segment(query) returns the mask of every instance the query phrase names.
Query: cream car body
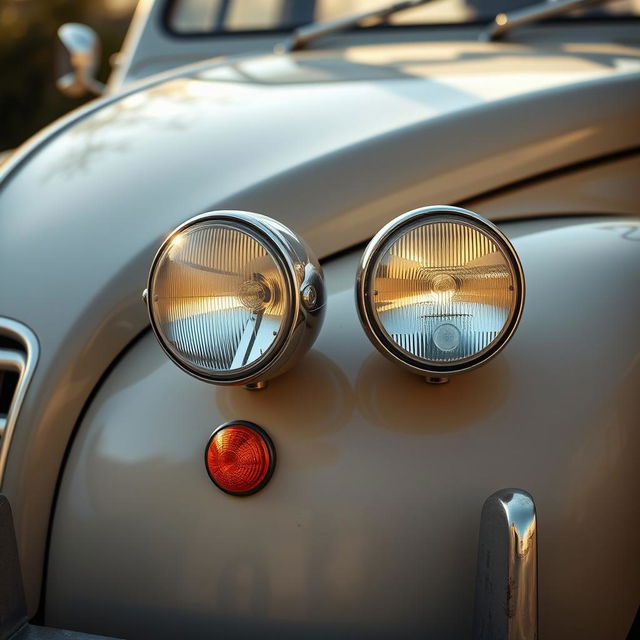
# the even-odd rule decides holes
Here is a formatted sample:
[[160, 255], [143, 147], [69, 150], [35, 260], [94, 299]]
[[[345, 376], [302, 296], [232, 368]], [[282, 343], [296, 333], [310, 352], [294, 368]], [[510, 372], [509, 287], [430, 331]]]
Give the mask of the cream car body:
[[[15, 424], [1, 488], [13, 505], [29, 607], [51, 625], [131, 638], [207, 637], [213, 633], [289, 637], [468, 637], [471, 627], [479, 513], [485, 497], [503, 486], [520, 486], [535, 495], [540, 523], [540, 634], [546, 638], [624, 638], [636, 612], [640, 573], [629, 559], [629, 544], [640, 524], [636, 497], [638, 432], [640, 227], [638, 221], [640, 150], [640, 25], [629, 23], [531, 27], [511, 43], [478, 43], [476, 26], [438, 30], [437, 41], [421, 42], [429, 31], [344, 33], [307, 51], [202, 62], [133, 83], [63, 119], [16, 151], [0, 171], [0, 316], [24, 323], [38, 337], [39, 359]], [[314, 349], [292, 370], [258, 393], [206, 385], [175, 368], [154, 340], [140, 296], [154, 252], [169, 230], [201, 211], [230, 208], [259, 212], [280, 220], [301, 235], [322, 259], [329, 293], [325, 323]], [[437, 388], [393, 366], [374, 350], [358, 323], [352, 284], [363, 243], [401, 212], [434, 203], [462, 204], [500, 223], [520, 254], [527, 281], [527, 300], [520, 328], [507, 348], [489, 364]], [[233, 499], [214, 488], [202, 467], [202, 452], [213, 427], [232, 419], [252, 420], [269, 431], [279, 451], [275, 477], [263, 491], [245, 500]]]

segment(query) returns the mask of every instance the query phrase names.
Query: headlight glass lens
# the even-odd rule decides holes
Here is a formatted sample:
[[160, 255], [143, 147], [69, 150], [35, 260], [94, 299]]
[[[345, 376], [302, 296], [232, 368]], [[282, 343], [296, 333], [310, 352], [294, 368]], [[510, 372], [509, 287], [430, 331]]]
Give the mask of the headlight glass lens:
[[462, 221], [441, 219], [429, 222], [420, 221], [403, 228], [383, 245], [373, 263], [368, 284], [368, 291], [372, 320], [392, 344], [411, 359], [426, 364], [444, 365], [474, 358], [491, 348], [506, 329], [518, 303], [517, 283], [513, 265], [505, 251], [495, 239], [475, 225]]
[[291, 305], [290, 294], [283, 266], [258, 233], [229, 221], [210, 220], [194, 224], [175, 234], [158, 257], [149, 285], [150, 306], [156, 329], [166, 346], [180, 361], [204, 376], [217, 375], [232, 376], [268, 357], [288, 328], [288, 316]]

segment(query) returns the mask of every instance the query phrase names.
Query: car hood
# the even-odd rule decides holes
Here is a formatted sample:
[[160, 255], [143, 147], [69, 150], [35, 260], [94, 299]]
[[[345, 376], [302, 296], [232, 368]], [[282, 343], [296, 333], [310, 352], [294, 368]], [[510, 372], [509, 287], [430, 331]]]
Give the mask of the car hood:
[[[540, 172], [628, 146], [629, 140], [614, 139], [601, 146], [592, 118], [585, 129], [580, 111], [569, 104], [535, 119], [534, 112], [545, 103], [562, 105], [566, 93], [601, 82], [627, 83], [640, 72], [640, 49], [615, 45], [569, 45], [542, 50], [526, 46], [478, 43], [361, 46], [339, 52], [247, 57], [198, 66], [156, 80], [78, 112], [17, 154], [2, 172], [13, 181], [5, 191], [2, 225], [18, 224], [21, 234], [64, 228], [64, 240], [91, 242], [81, 229], [86, 222], [103, 243], [107, 238], [134, 249], [157, 244], [164, 234], [186, 218], [211, 208], [250, 209], [273, 216], [303, 234], [320, 256], [327, 255], [363, 241], [405, 207], [433, 202], [457, 202]], [[498, 172], [486, 162], [498, 153], [503, 164]], [[442, 180], [462, 170], [465, 179]], [[385, 207], [370, 208], [384, 199]], [[43, 198], [31, 198], [34, 188]]]

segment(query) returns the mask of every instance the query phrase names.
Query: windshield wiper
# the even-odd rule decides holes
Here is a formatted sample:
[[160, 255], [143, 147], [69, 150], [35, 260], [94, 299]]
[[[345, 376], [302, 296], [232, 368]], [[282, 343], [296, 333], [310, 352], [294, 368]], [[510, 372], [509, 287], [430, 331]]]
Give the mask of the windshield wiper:
[[292, 34], [286, 41], [276, 46], [276, 52], [283, 53], [294, 51], [303, 48], [311, 41], [324, 36], [360, 25], [363, 22], [376, 19], [383, 20], [395, 13], [433, 2], [435, 0], [404, 0], [382, 8], [324, 22], [315, 22], [297, 29]]
[[510, 12], [497, 14], [492, 23], [482, 32], [480, 39], [484, 41], [492, 41], [497, 40], [510, 31], [520, 26], [532, 23], [555, 16], [564, 14], [573, 10], [603, 4], [610, 0], [549, 0], [544, 2]]

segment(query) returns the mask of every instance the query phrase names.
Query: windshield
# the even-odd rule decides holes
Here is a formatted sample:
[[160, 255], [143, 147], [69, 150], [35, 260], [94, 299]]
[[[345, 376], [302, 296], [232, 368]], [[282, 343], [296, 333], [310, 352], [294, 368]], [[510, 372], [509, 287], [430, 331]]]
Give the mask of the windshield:
[[[191, 34], [240, 32], [247, 31], [288, 31], [311, 22], [331, 20], [364, 11], [373, 10], [390, 5], [390, 0], [169, 0], [170, 4], [168, 14], [168, 26], [172, 31], [185, 35]], [[408, 10], [391, 16], [388, 23], [395, 25], [443, 24], [473, 22], [489, 22], [495, 15], [534, 4], [538, 0], [435, 0], [432, 4]], [[572, 17], [595, 16], [640, 16], [640, 0], [615, 0], [589, 10], [576, 11], [567, 15]]]

